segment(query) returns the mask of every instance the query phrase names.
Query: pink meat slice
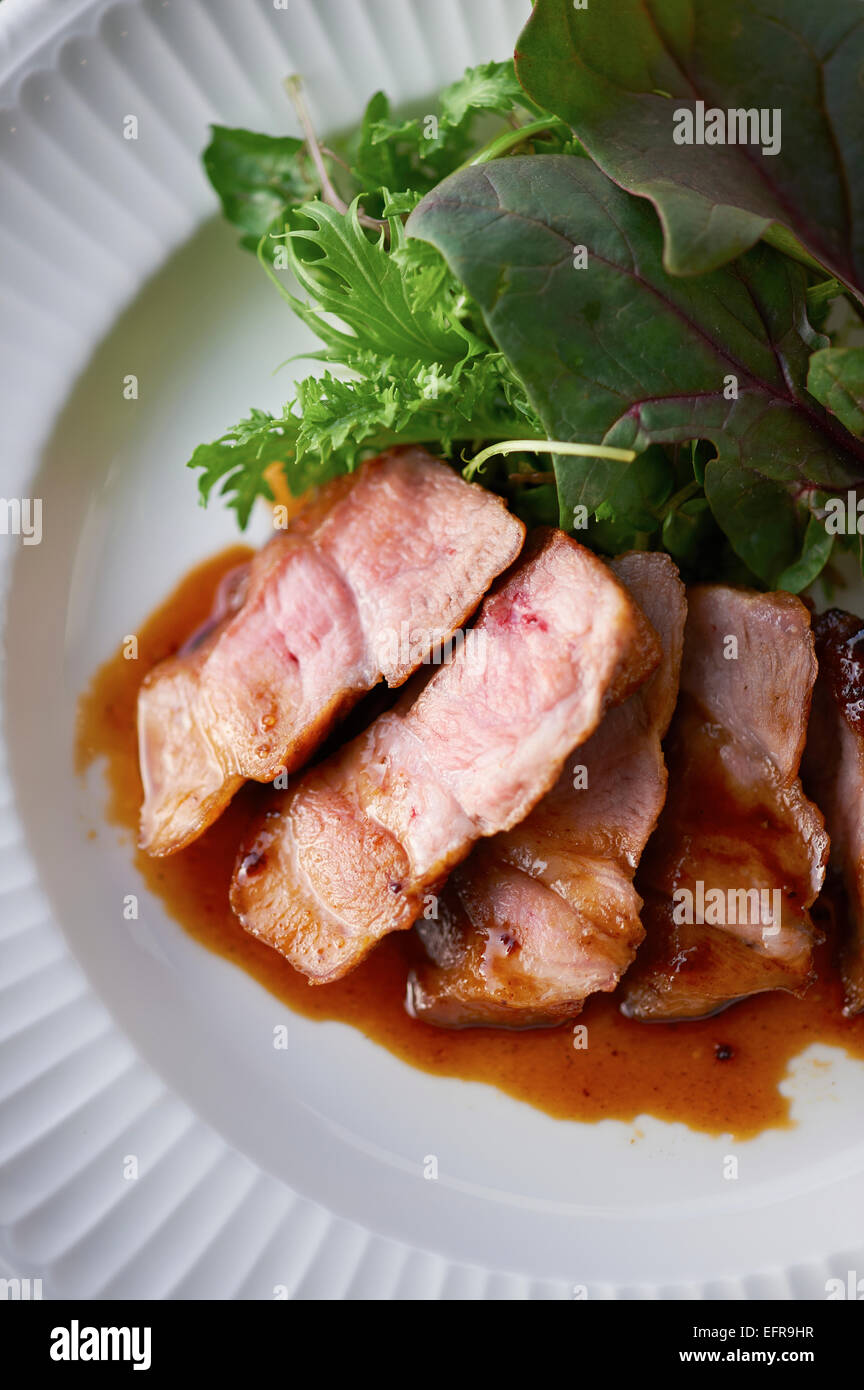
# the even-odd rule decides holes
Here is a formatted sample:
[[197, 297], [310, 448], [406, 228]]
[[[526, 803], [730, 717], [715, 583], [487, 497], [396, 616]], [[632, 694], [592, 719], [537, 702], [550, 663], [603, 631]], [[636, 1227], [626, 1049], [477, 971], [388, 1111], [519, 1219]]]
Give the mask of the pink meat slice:
[[417, 1018], [444, 1027], [493, 1026], [515, 1028], [551, 1026], [578, 1015], [586, 997], [597, 991], [612, 991], [631, 962], [644, 934], [639, 915], [641, 901], [633, 886], [634, 872], [665, 801], [667, 777], [661, 743], [673, 714], [677, 695], [686, 606], [684, 587], [669, 556], [632, 552], [610, 565], [661, 638], [662, 659], [653, 676], [625, 702], [610, 710], [592, 737], [569, 759], [556, 785], [519, 826], [478, 845], [451, 877], [440, 898], [416, 925], [422, 948], [410, 977], [406, 1007]]
[[808, 911], [822, 884], [829, 850], [822, 814], [804, 794], [798, 777], [817, 666], [808, 610], [797, 598], [783, 592], [766, 594], [711, 585], [690, 589], [679, 702], [666, 747], [670, 781], [667, 801], [636, 880], [643, 897], [646, 940], [622, 985], [624, 1013], [646, 1021], [703, 1018], [750, 994], [777, 988], [800, 994], [810, 981], [815, 932]]
[[620, 583], [599, 559], [558, 530], [537, 534], [527, 559], [487, 597], [472, 635], [432, 677], [416, 699], [377, 719], [364, 734], [303, 776], [262, 818], [241, 850], [232, 885], [232, 905], [246, 929], [278, 950], [314, 982], [334, 980], [354, 968], [386, 933], [410, 927], [454, 866], [466, 857], [475, 841], [515, 826], [555, 782], [570, 751], [594, 731], [609, 703], [625, 698], [656, 666], [660, 650], [652, 629]]
[[864, 623], [859, 617], [835, 608], [815, 619], [814, 631], [819, 669], [812, 706], [803, 766], [805, 786], [823, 812], [831, 839], [831, 864], [841, 878], [846, 893], [841, 918], [841, 970], [845, 995], [845, 1013], [850, 1016], [864, 1011]]
[[138, 708], [139, 752], [144, 795], [140, 831], [140, 845], [153, 855], [171, 854], [196, 838], [216, 819], [245, 779], [267, 782], [302, 767], [339, 718], [382, 678], [391, 686], [400, 686], [429, 653], [465, 623], [496, 576], [512, 564], [521, 547], [525, 528], [492, 492], [464, 482], [451, 468], [417, 448], [402, 448], [364, 463], [356, 473], [330, 484], [284, 533], [277, 535], [252, 560], [238, 599], [192, 644], [154, 669], [142, 685]]

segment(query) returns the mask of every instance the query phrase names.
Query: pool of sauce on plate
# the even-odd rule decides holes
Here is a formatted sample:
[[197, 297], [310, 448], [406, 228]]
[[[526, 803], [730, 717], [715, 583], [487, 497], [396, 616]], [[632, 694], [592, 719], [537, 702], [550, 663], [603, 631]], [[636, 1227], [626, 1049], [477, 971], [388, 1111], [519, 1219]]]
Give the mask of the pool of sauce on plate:
[[[406, 933], [387, 937], [359, 969], [335, 984], [313, 987], [274, 951], [246, 934], [229, 910], [228, 887], [236, 852], [248, 817], [261, 797], [261, 789], [249, 784], [204, 836], [180, 853], [160, 860], [135, 851], [138, 870], [173, 918], [198, 941], [244, 970], [294, 1010], [310, 1018], [348, 1023], [411, 1064], [427, 1072], [487, 1083], [558, 1118], [582, 1121], [633, 1120], [646, 1113], [711, 1133], [729, 1132], [741, 1139], [789, 1123], [789, 1103], [778, 1089], [793, 1059], [814, 1041], [840, 1046], [856, 1057], [864, 1057], [864, 1017], [848, 1021], [841, 1016], [841, 989], [828, 946], [820, 949], [817, 979], [801, 1001], [779, 992], [754, 997], [705, 1022], [674, 1024], [638, 1024], [619, 1014], [615, 996], [595, 995], [576, 1022], [588, 1025], [588, 1049], [574, 1048], [573, 1026], [513, 1033], [489, 1029], [445, 1031], [411, 1019], [403, 1009], [407, 968]], [[122, 649], [99, 670], [80, 703], [77, 757], [82, 772], [95, 760], [104, 760], [108, 787], [107, 815], [134, 847], [141, 794], [135, 727], [136, 696], [143, 676], [157, 662], [176, 651], [207, 616], [221, 579], [252, 553], [239, 546], [217, 556], [192, 571], [138, 631], [138, 660], [125, 659]]]

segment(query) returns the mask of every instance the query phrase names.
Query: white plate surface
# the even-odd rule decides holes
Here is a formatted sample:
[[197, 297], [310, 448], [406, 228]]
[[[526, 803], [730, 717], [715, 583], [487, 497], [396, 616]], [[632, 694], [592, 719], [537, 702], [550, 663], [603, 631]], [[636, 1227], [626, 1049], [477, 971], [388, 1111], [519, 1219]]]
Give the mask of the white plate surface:
[[[789, 1084], [798, 1125], [738, 1146], [644, 1117], [636, 1125], [560, 1123], [487, 1087], [420, 1074], [344, 1025], [306, 1021], [184, 934], [136, 879], [128, 847], [103, 822], [104, 786], [98, 773], [81, 785], [71, 766], [76, 699], [93, 671], [193, 563], [235, 538], [232, 520], [216, 507], [200, 512], [185, 457], [254, 404], [275, 409], [289, 392], [290, 375], [272, 369], [310, 341], [220, 221], [198, 163], [210, 120], [278, 132], [294, 129], [279, 83], [287, 72], [302, 71], [320, 128], [346, 126], [379, 85], [400, 102], [430, 95], [468, 63], [508, 54], [528, 7], [520, 0], [292, 0], [286, 11], [265, 0], [7, 0], [0, 8], [0, 230], [2, 495], [42, 498], [45, 536], [38, 547], [0, 536], [5, 605], [4, 748], [0, 806], [0, 1257], [10, 1273], [42, 1279], [45, 1296], [421, 1298], [568, 1298], [583, 1284], [591, 1297], [824, 1297], [826, 1279], [864, 1268], [864, 1142], [859, 1110], [864, 1067], [824, 1048], [828, 1071], [800, 1058]], [[142, 903], [139, 921], [123, 922], [122, 898], [135, 891]], [[722, 1180], [727, 1153], [740, 1158], [738, 1182]], [[138, 115], [139, 140], [122, 139], [123, 117]], [[123, 399], [123, 377], [139, 377], [139, 400]], [[123, 1180], [124, 1156], [139, 1157], [140, 1178]], [[423, 1180], [424, 1158], [438, 1156], [439, 1181]], [[271, 1046], [277, 1023], [289, 1028], [288, 1051]]]

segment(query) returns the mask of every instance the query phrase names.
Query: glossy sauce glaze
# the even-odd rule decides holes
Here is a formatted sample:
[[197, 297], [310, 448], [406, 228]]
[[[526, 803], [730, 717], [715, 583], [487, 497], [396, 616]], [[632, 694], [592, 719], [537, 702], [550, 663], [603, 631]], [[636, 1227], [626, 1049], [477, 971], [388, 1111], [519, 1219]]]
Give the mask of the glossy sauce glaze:
[[[704, 1131], [746, 1137], [789, 1123], [788, 1102], [777, 1090], [793, 1058], [814, 1041], [837, 1045], [864, 1058], [864, 1018], [844, 1020], [840, 987], [828, 944], [819, 952], [819, 977], [801, 1001], [780, 992], [753, 997], [710, 1020], [686, 1024], [639, 1024], [620, 1015], [615, 996], [594, 996], [575, 1026], [511, 1033], [486, 1028], [449, 1032], [412, 1020], [403, 1009], [411, 933], [390, 935], [360, 968], [340, 982], [314, 988], [274, 951], [244, 933], [227, 905], [229, 880], [244, 828], [265, 789], [249, 784], [202, 838], [175, 856], [155, 860], [135, 850], [137, 867], [146, 883], [176, 921], [198, 941], [243, 969], [296, 1011], [310, 1018], [336, 1020], [353, 1026], [406, 1061], [426, 1071], [492, 1085], [559, 1118], [583, 1121], [616, 1119], [629, 1122], [646, 1113]], [[121, 650], [100, 669], [80, 703], [77, 757], [81, 773], [97, 758], [105, 761], [109, 795], [106, 815], [135, 841], [140, 798], [135, 721], [137, 689], [149, 668], [178, 649], [206, 619], [222, 579], [248, 558], [249, 551], [235, 547], [193, 570], [138, 632], [138, 660], [127, 660]], [[587, 1047], [576, 1047], [582, 1025], [587, 1026]], [[820, 923], [831, 941], [831, 922], [823, 911]]]

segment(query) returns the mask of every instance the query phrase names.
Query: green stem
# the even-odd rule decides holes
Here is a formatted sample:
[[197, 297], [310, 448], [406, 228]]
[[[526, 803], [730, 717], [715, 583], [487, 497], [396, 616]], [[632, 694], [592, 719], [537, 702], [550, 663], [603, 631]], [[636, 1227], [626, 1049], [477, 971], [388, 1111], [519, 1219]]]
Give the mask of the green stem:
[[491, 445], [466, 462], [464, 473], [467, 478], [473, 476], [489, 458], [498, 455], [505, 456], [513, 452], [548, 453], [572, 456], [605, 458], [630, 464], [636, 457], [636, 453], [632, 450], [599, 444], [578, 443], [539, 439], [509, 439]]
[[646, 550], [650, 550], [654, 541], [654, 534], [650, 532], [636, 532], [634, 538], [633, 549], [639, 551]]
[[268, 229], [260, 238], [256, 251], [256, 257], [266, 274], [281, 296], [294, 309], [294, 299], [276, 275], [263, 253], [265, 246], [271, 235]]
[[662, 520], [686, 501], [702, 492], [702, 485], [694, 479], [677, 491], [657, 512], [658, 518]]
[[536, 135], [561, 125], [560, 119], [553, 117], [544, 117], [525, 124], [517, 129], [508, 131], [498, 136], [481, 149], [459, 168], [463, 169], [485, 163], [497, 158]]

